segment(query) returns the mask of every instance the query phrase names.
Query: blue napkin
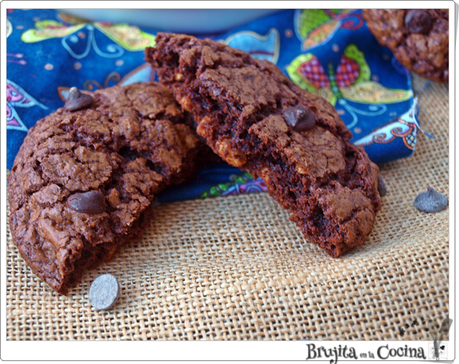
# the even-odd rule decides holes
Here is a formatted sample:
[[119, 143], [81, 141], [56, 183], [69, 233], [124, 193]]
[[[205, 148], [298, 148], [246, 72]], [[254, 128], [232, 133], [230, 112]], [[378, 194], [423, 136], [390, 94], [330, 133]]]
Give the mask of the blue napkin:
[[[222, 33], [199, 36], [217, 40], [250, 53], [254, 57], [272, 61], [299, 86], [323, 97], [333, 104], [339, 114], [354, 136], [352, 142], [363, 145], [371, 159], [378, 164], [410, 156], [414, 153], [417, 132], [420, 128], [416, 101], [413, 96], [410, 74], [393, 56], [390, 50], [379, 45], [368, 29], [359, 10], [330, 10], [308, 9], [281, 11]], [[7, 168], [12, 169], [14, 159], [28, 130], [41, 118], [63, 106], [70, 88], [74, 86], [89, 91], [112, 86], [150, 80], [154, 73], [144, 60], [144, 48], [154, 46], [157, 30], [140, 28], [127, 24], [91, 22], [52, 10], [8, 10], [7, 17]], [[226, 164], [219, 164], [204, 168], [194, 180], [163, 193], [158, 200], [162, 202], [234, 194], [267, 191], [263, 180], [255, 180], [248, 174]]]

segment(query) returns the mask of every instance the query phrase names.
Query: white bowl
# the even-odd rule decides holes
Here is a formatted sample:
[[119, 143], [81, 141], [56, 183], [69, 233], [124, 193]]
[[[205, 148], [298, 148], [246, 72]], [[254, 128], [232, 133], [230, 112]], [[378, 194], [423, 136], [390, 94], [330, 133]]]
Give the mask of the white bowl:
[[223, 31], [244, 24], [253, 20], [279, 11], [279, 9], [60, 9], [60, 11], [92, 21], [96, 21], [118, 23], [127, 23], [160, 31], [179, 33], [186, 33], [203, 34]]

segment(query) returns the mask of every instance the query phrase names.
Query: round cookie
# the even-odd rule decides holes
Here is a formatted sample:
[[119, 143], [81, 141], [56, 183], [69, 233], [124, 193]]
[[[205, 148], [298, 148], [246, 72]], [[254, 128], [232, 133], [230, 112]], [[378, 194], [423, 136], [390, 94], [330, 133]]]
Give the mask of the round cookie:
[[10, 226], [14, 241], [23, 257], [34, 273], [59, 293], [64, 294], [77, 281], [84, 271], [111, 257], [122, 244], [131, 240], [140, 233], [147, 208], [158, 193], [169, 185], [181, 182], [191, 176], [196, 168], [196, 157], [203, 145], [190, 127], [192, 120], [185, 115], [169, 91], [157, 83], [136, 83], [123, 87], [117, 86], [97, 91], [91, 96], [72, 88], [65, 106], [37, 122], [30, 130], [17, 156], [9, 178]]
[[363, 9], [363, 17], [367, 21], [368, 27], [380, 44], [390, 48], [397, 60], [407, 68], [425, 78], [441, 83], [448, 83], [449, 49], [449, 27], [448, 22], [449, 18], [447, 9]]

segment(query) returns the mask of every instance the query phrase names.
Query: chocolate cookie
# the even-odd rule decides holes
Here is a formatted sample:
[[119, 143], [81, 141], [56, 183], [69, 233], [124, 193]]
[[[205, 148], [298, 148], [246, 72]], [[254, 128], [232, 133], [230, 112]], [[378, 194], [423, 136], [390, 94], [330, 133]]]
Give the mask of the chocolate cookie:
[[85, 270], [95, 266], [101, 261], [110, 259], [119, 247], [140, 233], [146, 210], [156, 195], [169, 185], [181, 182], [192, 175], [196, 167], [196, 158], [203, 145], [190, 127], [192, 121], [182, 111], [170, 92], [161, 85], [153, 83], [137, 83], [122, 87], [117, 86], [96, 91], [92, 97], [72, 88], [65, 106], [41, 120], [29, 131], [17, 156], [9, 178], [10, 224], [12, 236], [21, 254], [34, 273], [61, 294], [65, 294], [70, 286], [74, 284]]
[[436, 9], [363, 9], [363, 16], [367, 23], [369, 28], [380, 44], [390, 48], [397, 60], [407, 68], [425, 78], [442, 83], [448, 82], [449, 48], [449, 41], [448, 10]]
[[155, 48], [146, 48], [146, 59], [156, 70], [160, 81], [172, 89], [175, 96], [184, 109], [191, 112], [197, 124], [197, 131], [214, 151], [231, 165], [238, 167], [265, 181], [269, 192], [281, 206], [292, 213], [291, 220], [295, 221], [309, 240], [317, 244], [333, 257], [337, 257], [352, 248], [363, 244], [372, 229], [380, 204], [378, 189], [378, 167], [370, 161], [363, 148], [349, 142], [352, 135], [331, 105], [323, 99], [297, 87], [271, 62], [255, 60], [246, 53], [207, 39], [201, 40], [190, 36], [158, 33]]

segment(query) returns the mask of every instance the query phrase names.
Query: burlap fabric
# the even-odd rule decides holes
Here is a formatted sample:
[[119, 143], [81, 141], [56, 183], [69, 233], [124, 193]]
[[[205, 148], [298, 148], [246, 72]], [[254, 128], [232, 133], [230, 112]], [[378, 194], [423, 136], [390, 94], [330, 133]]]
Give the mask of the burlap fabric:
[[[266, 193], [171, 203], [154, 207], [156, 215], [141, 241], [127, 244], [112, 261], [86, 273], [80, 283], [66, 296], [58, 295], [36, 277], [26, 265], [14, 245], [7, 226], [7, 340], [117, 340], [121, 339], [260, 340], [330, 339], [335, 340], [431, 340], [428, 330], [430, 322], [438, 326], [443, 318], [448, 317], [449, 227], [449, 209], [436, 214], [420, 213], [413, 205], [413, 198], [429, 185], [448, 196], [448, 86], [433, 84], [423, 91], [426, 82], [414, 76], [414, 88], [417, 92], [421, 109], [420, 119], [424, 129], [436, 137], [432, 140], [420, 133], [414, 157], [380, 166], [388, 192], [368, 243], [339, 259], [333, 259], [304, 238], [285, 212]], [[90, 306], [88, 296], [90, 283], [101, 273], [112, 273], [120, 280], [121, 298], [111, 311], [97, 311]]]

